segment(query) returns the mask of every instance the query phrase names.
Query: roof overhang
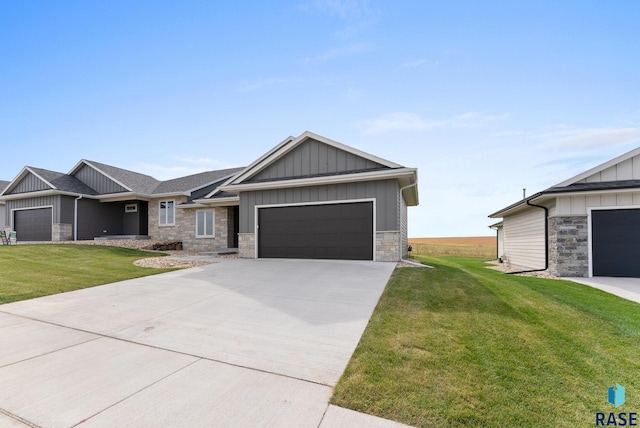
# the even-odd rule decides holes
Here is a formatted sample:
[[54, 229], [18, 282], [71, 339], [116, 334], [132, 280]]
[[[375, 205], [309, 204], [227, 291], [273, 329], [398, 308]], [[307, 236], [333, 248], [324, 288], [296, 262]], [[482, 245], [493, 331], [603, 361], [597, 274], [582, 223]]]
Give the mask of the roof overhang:
[[202, 206], [208, 207], [221, 206], [236, 206], [240, 204], [240, 200], [239, 196], [230, 197], [207, 199], [197, 199], [193, 200], [193, 202]]
[[98, 197], [94, 195], [87, 195], [79, 193], [63, 191], [51, 189], [49, 190], [44, 190], [29, 192], [13, 194], [4, 195], [0, 196], [0, 200], [4, 201], [9, 200], [23, 199], [30, 198], [47, 196], [60, 195], [66, 196], [77, 197], [82, 196], [83, 198], [98, 199]]

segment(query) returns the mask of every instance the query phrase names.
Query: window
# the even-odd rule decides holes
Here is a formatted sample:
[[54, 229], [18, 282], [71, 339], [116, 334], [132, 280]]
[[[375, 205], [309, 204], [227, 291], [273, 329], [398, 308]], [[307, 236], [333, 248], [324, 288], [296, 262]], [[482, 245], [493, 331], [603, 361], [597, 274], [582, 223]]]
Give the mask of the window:
[[171, 225], [175, 224], [174, 218], [175, 212], [174, 204], [175, 205], [174, 201], [159, 201], [159, 225], [164, 226]]
[[125, 204], [125, 213], [133, 213], [137, 212], [137, 203], [132, 203], [134, 204]]
[[196, 213], [196, 237], [214, 237], [214, 210], [198, 210]]

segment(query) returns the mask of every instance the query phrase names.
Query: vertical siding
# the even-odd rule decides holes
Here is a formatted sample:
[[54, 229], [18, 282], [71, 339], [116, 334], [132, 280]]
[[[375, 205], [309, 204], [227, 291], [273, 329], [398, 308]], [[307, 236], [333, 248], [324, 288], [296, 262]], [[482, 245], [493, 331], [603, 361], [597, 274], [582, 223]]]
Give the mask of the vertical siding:
[[90, 199], [80, 199], [78, 202], [78, 240], [92, 239], [104, 235], [116, 235], [124, 233], [124, 202], [120, 203], [100, 203], [99, 201]]
[[600, 172], [594, 174], [581, 181], [584, 182], [595, 182], [612, 181], [629, 180], [633, 179], [635, 180], [640, 179], [640, 156], [635, 156], [610, 167]]
[[543, 269], [545, 266], [545, 251], [546, 247], [545, 236], [545, 224], [544, 211], [539, 208], [530, 208], [519, 213], [505, 217], [503, 222], [504, 238], [504, 253], [510, 266], [517, 268], [528, 269]]
[[6, 220], [6, 207], [4, 204], [0, 204], [0, 230], [4, 230], [5, 226], [7, 225]]
[[331, 173], [338, 173], [357, 170], [380, 168], [384, 166], [377, 163], [312, 139], [308, 139], [268, 167], [251, 178], [246, 182], [265, 180], [271, 180], [285, 178], [310, 176]]
[[30, 173], [28, 173], [14, 188], [9, 194], [14, 194], [30, 192], [38, 191], [43, 190], [47, 190], [51, 189], [47, 184], [34, 175]]
[[255, 205], [293, 204], [309, 202], [318, 202], [372, 198], [376, 198], [376, 230], [381, 231], [400, 230], [400, 225], [398, 211], [398, 199], [399, 187], [396, 180], [382, 180], [358, 183], [350, 183], [320, 186], [253, 191], [240, 193], [240, 233], [254, 233], [255, 211]]
[[[60, 223], [59, 196], [55, 195], [47, 196], [6, 201], [7, 213], [11, 213], [12, 210], [18, 209], [42, 207], [53, 206], [53, 223]], [[13, 219], [10, 218], [10, 214], [8, 214], [6, 218], [8, 225], [12, 225]]]
[[104, 194], [126, 192], [126, 189], [92, 168], [85, 165], [75, 174], [75, 177], [99, 193]]

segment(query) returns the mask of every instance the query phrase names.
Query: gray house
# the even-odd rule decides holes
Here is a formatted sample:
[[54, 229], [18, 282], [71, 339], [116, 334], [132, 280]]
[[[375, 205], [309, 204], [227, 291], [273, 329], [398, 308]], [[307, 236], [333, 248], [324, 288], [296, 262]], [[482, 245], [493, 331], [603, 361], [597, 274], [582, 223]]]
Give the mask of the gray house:
[[497, 230], [498, 242], [498, 255], [514, 270], [546, 270], [558, 276], [571, 277], [609, 276], [640, 277], [640, 196], [640, 147], [493, 213], [488, 217], [503, 220], [491, 226]]
[[[5, 212], [6, 210], [4, 201], [0, 200], [0, 230], [4, 230], [6, 225], [6, 216]], [[0, 180], [0, 193], [8, 186], [10, 182], [2, 180]]]
[[162, 182], [146, 175], [83, 159], [67, 174], [26, 166], [0, 195], [0, 203], [5, 201], [7, 221], [18, 233], [19, 240], [53, 240], [90, 239], [101, 236], [147, 236], [155, 240], [180, 240], [185, 249], [212, 250], [223, 248], [239, 248], [240, 257], [326, 258], [395, 261], [406, 256], [408, 244], [407, 233], [407, 207], [418, 205], [417, 170], [405, 167], [309, 132], [296, 137], [289, 137], [247, 167], [207, 172]]

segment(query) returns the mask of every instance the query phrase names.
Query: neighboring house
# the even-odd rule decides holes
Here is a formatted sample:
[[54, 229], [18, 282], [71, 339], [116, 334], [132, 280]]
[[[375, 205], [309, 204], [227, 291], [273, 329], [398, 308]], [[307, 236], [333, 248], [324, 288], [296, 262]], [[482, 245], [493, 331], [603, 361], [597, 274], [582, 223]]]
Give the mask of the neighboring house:
[[554, 275], [565, 277], [613, 276], [640, 277], [640, 165], [640, 147], [547, 189], [491, 214], [490, 218], [503, 218], [502, 222], [492, 225], [498, 232], [498, 255], [514, 270], [547, 270]]
[[[0, 230], [4, 230], [4, 229], [6, 225], [5, 202], [1, 200], [0, 201]], [[2, 180], [0, 180], [0, 194], [10, 183], [10, 182]]]
[[182, 241], [185, 249], [208, 250], [239, 247], [240, 257], [330, 258], [396, 261], [407, 255], [407, 207], [418, 205], [417, 170], [399, 165], [306, 131], [297, 138], [288, 138], [247, 167], [208, 172], [166, 181], [159, 181], [149, 176], [83, 159], [67, 175], [26, 166], [0, 195], [0, 201], [6, 202], [7, 220], [18, 233], [19, 240], [52, 240], [91, 239], [102, 236], [148, 236], [152, 239]]

